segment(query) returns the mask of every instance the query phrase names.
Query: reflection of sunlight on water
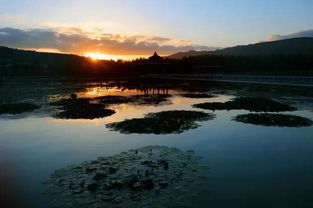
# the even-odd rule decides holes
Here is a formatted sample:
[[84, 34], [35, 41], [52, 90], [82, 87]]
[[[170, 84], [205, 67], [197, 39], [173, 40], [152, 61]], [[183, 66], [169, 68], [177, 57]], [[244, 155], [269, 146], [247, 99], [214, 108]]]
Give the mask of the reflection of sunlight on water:
[[[87, 120], [89, 119], [66, 119], [68, 120], [49, 118], [48, 121], [50, 123], [83, 123], [92, 125], [97, 126], [103, 125], [109, 123], [122, 121], [126, 119], [139, 118], [143, 117], [149, 113], [153, 113], [162, 111], [179, 110], [193, 110], [204, 111], [201, 109], [193, 108], [191, 105], [204, 102], [223, 102], [227, 101], [233, 97], [231, 96], [222, 95], [217, 97], [209, 98], [199, 98], [195, 99], [191, 98], [186, 98], [179, 96], [174, 96], [170, 98], [171, 104], [167, 105], [160, 105], [156, 106], [152, 105], [123, 104], [110, 105], [108, 108], [114, 110], [116, 113], [111, 116], [99, 119]], [[116, 92], [120, 95], [125, 95], [125, 93], [130, 93], [128, 94], [136, 93], [138, 94], [136, 90], [130, 90], [127, 92], [120, 92], [113, 88], [103, 91], [100, 90], [100, 94], [94, 93], [95, 88], [90, 88], [89, 95], [90, 96], [94, 95], [95, 97], [100, 96], [105, 94], [108, 95], [116, 95], [115, 92]]]
[[[49, 117], [37, 118], [30, 117], [26, 118], [18, 119], [18, 123], [15, 120], [7, 119], [0, 123], [2, 133], [10, 134], [23, 133], [29, 133], [34, 131], [37, 129], [50, 124], [65, 126], [69, 124], [78, 125], [99, 126], [100, 128], [103, 124], [103, 128], [105, 129], [105, 124], [109, 123], [122, 121], [126, 119], [139, 118], [143, 117], [149, 113], [153, 113], [162, 111], [177, 110], [188, 110], [205, 111], [201, 109], [193, 108], [191, 105], [204, 102], [224, 102], [232, 98], [233, 96], [222, 95], [217, 97], [209, 98], [194, 99], [192, 98], [186, 98], [179, 96], [174, 96], [169, 99], [172, 104], [168, 105], [160, 105], [156, 106], [152, 105], [121, 104], [110, 105], [109, 108], [117, 112], [111, 116], [99, 119], [95, 119], [91, 120], [87, 119], [57, 119]], [[112, 88], [105, 90], [99, 90], [100, 94], [97, 94], [98, 92], [96, 88], [89, 88], [88, 96], [96, 96], [107, 95], [117, 93], [121, 95], [125, 95], [125, 93], [134, 94], [138, 94], [138, 90], [125, 90], [124, 92], [120, 92], [118, 88]], [[16, 125], [12, 125], [13, 122]]]
[[[143, 105], [127, 104], [111, 105], [107, 107], [117, 112], [111, 116], [100, 119], [88, 120], [83, 119], [75, 120], [56, 119], [49, 117], [50, 112], [43, 114], [47, 117], [28, 117], [33, 114], [11, 116], [16, 119], [0, 117], [0, 165], [4, 160], [12, 172], [8, 173], [9, 178], [4, 177], [3, 181], [18, 182], [20, 186], [12, 195], [19, 195], [18, 190], [28, 202], [30, 197], [41, 200], [42, 194], [41, 184], [53, 171], [70, 165], [93, 159], [99, 156], [109, 156], [126, 150], [148, 145], [165, 145], [186, 150], [191, 149], [195, 150], [199, 155], [204, 157], [203, 163], [210, 166], [209, 178], [214, 178], [209, 189], [215, 189], [212, 196], [213, 206], [221, 204], [220, 196], [225, 196], [225, 190], [229, 190], [226, 195], [239, 194], [232, 191], [238, 189], [243, 197], [251, 194], [251, 187], [255, 187], [255, 198], [267, 192], [269, 186], [280, 189], [280, 185], [292, 180], [291, 189], [294, 190], [294, 183], [301, 184], [295, 188], [306, 197], [307, 189], [302, 192], [301, 185], [308, 183], [302, 173], [310, 173], [312, 161], [311, 157], [313, 144], [312, 139], [312, 127], [298, 129], [256, 126], [239, 123], [231, 120], [234, 116], [247, 112], [245, 111], [215, 111], [216, 117], [212, 122], [201, 122], [201, 127], [179, 135], [174, 134], [166, 135], [153, 135], [141, 134], [125, 135], [118, 132], [109, 131], [104, 124], [135, 118], [140, 118], [149, 113], [170, 110], [191, 110], [209, 112], [213, 111], [193, 108], [193, 104], [205, 102], [225, 102], [235, 96], [220, 95], [216, 97], [199, 99], [186, 98], [176, 95], [187, 92], [170, 90], [169, 95], [177, 94], [169, 98], [171, 105]], [[99, 83], [92, 83], [82, 87], [86, 92], [78, 91], [76, 88], [57, 92], [61, 99], [75, 92], [82, 97], [93, 97], [111, 95], [133, 95], [144, 94], [144, 91], [102, 86], [99, 87]], [[286, 114], [299, 115], [304, 117], [313, 118], [312, 112], [299, 110], [294, 112], [286, 112]], [[246, 178], [247, 173], [256, 178], [251, 185], [250, 177]], [[209, 193], [205, 192], [203, 201], [212, 201], [207, 199]], [[194, 207], [206, 207], [206, 204]], [[244, 92], [237, 95], [245, 96]], [[148, 94], [153, 94], [151, 88]], [[289, 164], [284, 167], [280, 164]], [[243, 203], [247, 203], [245, 198]]]
[[110, 82], [98, 83], [100, 82], [92, 82], [82, 85], [76, 86], [77, 90], [73, 89], [73, 91], [67, 91], [66, 93], [62, 93], [58, 94], [48, 95], [48, 99], [51, 101], [65, 98], [69, 98], [70, 94], [74, 93], [78, 95], [78, 97], [87, 98], [93, 98], [103, 96], [121, 96], [144, 95], [176, 95], [186, 93], [186, 91], [179, 89], [170, 89], [165, 87], [159, 86], [161, 87], [155, 86], [138, 86], [134, 88], [130, 88], [121, 86], [112, 86]]
[[[90, 120], [88, 119], [57, 119], [49, 117], [38, 118], [38, 117], [35, 118], [31, 117], [18, 119], [18, 122], [10, 119], [2, 120], [3, 122], [0, 123], [2, 133], [14, 134], [15, 133], [25, 133], [35, 131], [35, 129], [40, 128], [44, 125], [53, 124], [66, 126], [68, 124], [80, 124], [84, 125], [85, 124], [95, 126], [99, 126], [103, 125], [103, 129], [105, 124], [109, 123], [122, 121], [126, 119], [141, 118], [145, 115], [149, 113], [172, 110], [191, 110], [204, 111], [201, 109], [193, 108], [191, 105], [204, 102], [224, 102], [232, 98], [233, 96], [222, 95], [217, 97], [209, 98], [194, 99], [192, 98], [186, 98], [179, 96], [174, 96], [168, 99], [173, 103], [169, 105], [160, 105], [156, 106], [152, 105], [121, 104], [110, 105], [109, 108], [117, 112], [111, 116], [103, 118]], [[93, 95], [95, 96], [108, 95], [117, 95], [113, 93], [117, 93], [121, 95], [125, 95], [125, 93], [134, 94], [138, 94], [138, 90], [125, 90], [124, 92], [120, 92], [118, 88], [112, 88], [105, 90], [99, 90], [100, 94], [97, 94], [98, 92], [96, 88], [88, 88], [91, 89], [87, 92], [90, 97]], [[13, 122], [16, 125], [12, 125]]]
[[78, 93], [78, 97], [95, 98], [93, 97], [106, 96], [113, 95], [118, 96], [122, 96], [141, 95], [165, 95], [178, 94], [183, 92], [178, 90], [162, 89], [153, 88], [137, 89], [131, 89], [116, 87], [107, 87], [103, 86], [105, 87], [92, 87], [86, 88], [86, 92], [82, 92]]
[[173, 96], [170, 100], [172, 104], [168, 105], [150, 106], [152, 105], [139, 105], [127, 104], [113, 105], [109, 108], [116, 111], [117, 112], [113, 115], [109, 117], [104, 118], [104, 121], [109, 123], [112, 122], [117, 122], [122, 121], [126, 119], [139, 118], [144, 117], [145, 114], [163, 111], [178, 110], [200, 110], [201, 112], [201, 109], [197, 109], [192, 107], [193, 104], [204, 102], [223, 102], [228, 100], [232, 97], [228, 96], [223, 96], [225, 95], [214, 98], [206, 98], [198, 99], [186, 98], [178, 96]]
[[91, 88], [86, 88], [86, 92], [84, 92], [78, 93], [78, 97], [82, 97], [91, 98], [100, 96], [117, 95], [136, 95], [141, 93], [137, 90], [130, 90], [122, 88], [114, 87], [109, 87], [111, 88], [105, 87], [93, 87]]

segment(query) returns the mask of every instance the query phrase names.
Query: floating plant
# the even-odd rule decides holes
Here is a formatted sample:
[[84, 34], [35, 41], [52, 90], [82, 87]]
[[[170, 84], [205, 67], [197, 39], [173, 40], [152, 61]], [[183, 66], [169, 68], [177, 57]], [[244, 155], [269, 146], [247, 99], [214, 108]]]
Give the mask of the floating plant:
[[246, 110], [258, 112], [275, 112], [292, 111], [296, 110], [296, 108], [292, 106], [285, 104], [272, 100], [266, 98], [258, 97], [239, 97], [230, 101], [222, 103], [220, 102], [210, 102], [197, 104], [193, 105], [193, 107], [210, 110]]
[[129, 104], [144, 105], [156, 105], [165, 104], [169, 104], [171, 103], [167, 100], [172, 96], [168, 95], [160, 95], [154, 94], [156, 95], [142, 95], [122, 96], [107, 96], [97, 97], [93, 99], [96, 100], [103, 104], [126, 104], [131, 103]]
[[200, 166], [198, 162], [199, 158], [195, 156], [194, 151], [182, 151], [178, 149], [161, 146], [148, 146], [132, 150], [108, 157], [101, 157], [96, 160], [84, 162], [81, 164], [68, 167], [54, 172], [46, 183], [49, 184], [48, 193], [53, 193], [59, 196], [59, 204], [63, 207], [82, 207], [113, 208], [117, 207], [130, 208], [145, 207], [149, 208], [156, 207], [168, 207], [171, 203], [183, 207], [185, 202], [178, 200], [182, 198], [186, 200], [192, 195], [198, 193], [203, 190], [203, 184], [206, 180], [202, 174]]
[[67, 119], [91, 119], [100, 118], [108, 116], [110, 116], [116, 112], [110, 109], [105, 109], [105, 105], [96, 103], [90, 103], [90, 99], [84, 98], [76, 98], [72, 95], [72, 99], [64, 99], [50, 104], [52, 105], [61, 106], [62, 111], [52, 116], [56, 118]]
[[235, 121], [252, 124], [258, 125], [269, 126], [290, 127], [298, 127], [309, 126], [313, 125], [313, 123], [310, 119], [298, 116], [293, 115], [277, 114], [272, 114], [264, 113], [254, 114], [250, 113], [252, 114], [245, 114], [239, 115], [234, 118]]
[[143, 118], [138, 118], [126, 120], [125, 121], [108, 124], [107, 127], [113, 130], [128, 134], [129, 133], [135, 133], [158, 134], [164, 134], [177, 133], [181, 133], [190, 129], [194, 129], [200, 126], [195, 122], [202, 121], [211, 120], [215, 118], [215, 114], [201, 112], [197, 111], [162, 111], [164, 112], [153, 113], [149, 113]]

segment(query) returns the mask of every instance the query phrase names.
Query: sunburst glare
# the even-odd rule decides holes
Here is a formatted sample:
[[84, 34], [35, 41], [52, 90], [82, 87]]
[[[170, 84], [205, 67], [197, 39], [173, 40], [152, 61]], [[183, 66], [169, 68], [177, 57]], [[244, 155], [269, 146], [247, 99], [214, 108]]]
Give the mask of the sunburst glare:
[[89, 53], [85, 53], [84, 56], [92, 59], [93, 60], [109, 60], [113, 58], [105, 54], [98, 52], [87, 52]]

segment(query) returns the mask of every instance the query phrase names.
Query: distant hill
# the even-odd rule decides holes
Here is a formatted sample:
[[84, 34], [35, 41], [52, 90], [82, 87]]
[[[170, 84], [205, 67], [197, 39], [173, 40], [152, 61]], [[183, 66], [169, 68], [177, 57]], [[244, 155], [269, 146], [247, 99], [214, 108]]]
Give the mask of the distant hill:
[[268, 55], [313, 55], [313, 38], [294, 38], [292, 39], [288, 39], [268, 42], [264, 42], [253, 44], [239, 46], [231, 47], [213, 51], [191, 51], [178, 53], [168, 56], [168, 58], [177, 59], [181, 59], [184, 57], [198, 56], [207, 55], [222, 55], [241, 56], [245, 56]]
[[168, 56], [165, 58], [174, 59], [181, 59], [187, 57], [197, 56], [206, 55], [210, 54], [211, 51], [200, 51], [190, 50], [192, 51], [183, 52], [179, 52]]
[[87, 65], [86, 58], [77, 55], [65, 54], [54, 53], [38, 52], [28, 50], [12, 49], [14, 48], [2, 47], [0, 45], [0, 73], [7, 73], [17, 75], [28, 75], [43, 74], [47, 75], [62, 74], [72, 73], [74, 71], [80, 71], [88, 67]]
[[82, 57], [76, 55], [66, 54], [57, 53], [39, 52], [28, 50], [24, 50], [11, 48], [0, 46], [0, 59], [9, 59], [23, 61], [21, 60], [30, 61], [38, 61], [42, 63], [52, 63], [58, 60], [73, 59], [81, 59]]
[[294, 39], [289, 39], [267, 42], [262, 42], [260, 43], [241, 46], [237, 46], [223, 49], [215, 51], [211, 54], [218, 55], [295, 55], [293, 54], [302, 55], [312, 55], [313, 53], [313, 38], [292, 38]]

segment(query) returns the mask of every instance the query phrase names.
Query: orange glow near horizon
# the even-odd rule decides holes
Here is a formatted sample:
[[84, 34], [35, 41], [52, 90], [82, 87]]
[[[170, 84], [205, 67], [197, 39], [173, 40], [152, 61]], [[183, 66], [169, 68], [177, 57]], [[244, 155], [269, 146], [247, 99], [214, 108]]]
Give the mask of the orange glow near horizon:
[[98, 52], [87, 52], [89, 53], [85, 53], [84, 56], [92, 59], [93, 60], [108, 60], [113, 59], [113, 58], [105, 54]]
[[[118, 60], [131, 61], [140, 58], [147, 58], [153, 54], [154, 53], [146, 54], [136, 54], [132, 55], [126, 54], [127, 55], [119, 54], [107, 54], [100, 52], [95, 52], [69, 53], [60, 51], [56, 49], [46, 48], [19, 48], [17, 49], [26, 50], [30, 50], [40, 52], [44, 52], [62, 54], [72, 54], [89, 58], [94, 61], [103, 60], [112, 60], [116, 61]], [[161, 54], [161, 56], [165, 56], [169, 54]]]
[[100, 60], [115, 60], [113, 61], [121, 60], [125, 60], [130, 61], [139, 58], [146, 58], [150, 56], [151, 56], [151, 54], [141, 55], [112, 55], [106, 54], [99, 52], [87, 52], [82, 55], [84, 56], [91, 59], [95, 61]]

